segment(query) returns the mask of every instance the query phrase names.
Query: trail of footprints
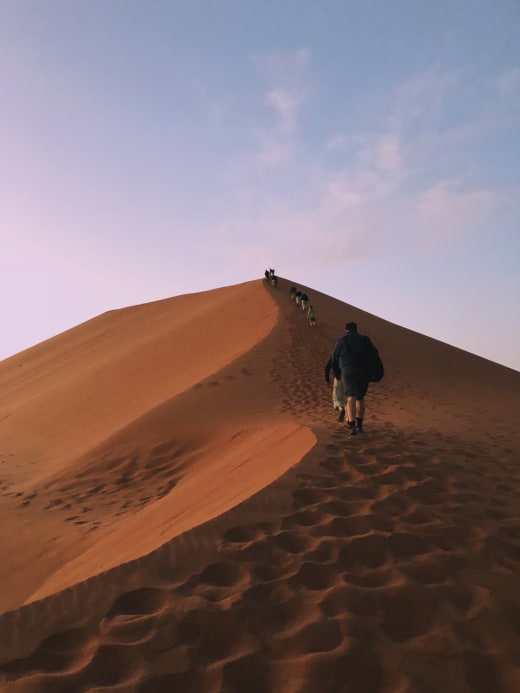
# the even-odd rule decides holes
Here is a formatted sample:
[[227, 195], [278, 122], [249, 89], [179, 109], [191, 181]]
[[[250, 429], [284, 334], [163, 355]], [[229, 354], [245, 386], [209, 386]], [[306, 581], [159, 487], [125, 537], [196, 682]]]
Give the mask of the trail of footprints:
[[[284, 353], [282, 357], [275, 359], [271, 375], [272, 383], [291, 383], [290, 389], [284, 388], [281, 393], [282, 411], [289, 412], [311, 422], [315, 425], [317, 421], [324, 422], [329, 422], [332, 415], [331, 396], [331, 390], [326, 388], [323, 381], [325, 362], [317, 365], [312, 355], [322, 351], [321, 337], [318, 331], [311, 328], [306, 324], [305, 317], [299, 314], [301, 309], [295, 309], [295, 313], [290, 315], [290, 328], [291, 346], [289, 354]], [[292, 370], [289, 378], [287, 374], [288, 369]]]
[[[165, 496], [176, 486], [189, 460], [186, 452], [178, 441], [170, 441], [156, 445], [150, 452], [133, 451], [128, 454], [115, 457], [108, 451], [70, 482], [60, 479], [38, 489], [16, 494], [22, 507], [27, 507], [33, 504], [40, 503], [43, 510], [61, 513], [65, 521], [89, 531], [96, 529], [100, 524], [100, 517], [117, 517], [137, 510]], [[110, 481], [107, 482], [106, 468], [110, 469]]]
[[396, 678], [403, 691], [414, 691], [413, 672], [406, 673], [406, 649], [419, 637], [431, 652], [442, 647], [472, 663], [465, 674], [470, 677], [475, 665], [485, 672], [480, 690], [502, 690], [496, 667], [479, 651], [480, 623], [495, 606], [486, 590], [458, 579], [458, 570], [470, 551], [474, 566], [484, 565], [487, 551], [501, 552], [504, 566], [515, 561], [520, 525], [507, 515], [498, 519], [510, 533], [482, 538], [471, 524], [471, 495], [417, 444], [410, 459], [386, 454], [384, 460], [368, 444], [355, 452], [344, 452], [343, 433], [332, 436], [320, 464], [303, 473], [293, 495], [293, 511], [276, 522], [233, 527], [221, 538], [220, 559], [182, 583], [171, 582], [166, 575], [164, 584], [121, 594], [103, 620], [90, 627], [56, 634], [43, 642], [31, 656], [5, 664], [0, 672], [10, 682], [30, 675], [36, 690], [57, 692], [108, 689], [123, 691], [275, 691], [312, 693], [304, 681], [321, 681], [320, 691], [378, 692], [384, 675]]
[[[83, 531], [93, 531], [102, 523], [95, 515], [100, 510], [103, 518], [114, 518], [136, 511], [165, 496], [176, 486], [189, 462], [188, 454], [179, 441], [173, 440], [159, 443], [150, 451], [133, 450], [124, 455], [115, 456], [108, 450], [104, 452], [81, 473], [68, 483], [62, 479], [52, 482], [44, 487], [16, 493], [12, 489], [14, 485], [6, 475], [0, 477], [0, 496], [15, 496], [20, 502], [20, 506], [24, 508], [40, 503], [44, 511], [59, 511], [66, 521]], [[229, 374], [222, 379], [198, 383], [195, 388], [220, 386], [223, 382], [253, 375], [251, 369], [244, 365], [237, 375]], [[4, 463], [10, 455], [0, 455], [0, 465]], [[109, 469], [110, 475], [105, 474]]]

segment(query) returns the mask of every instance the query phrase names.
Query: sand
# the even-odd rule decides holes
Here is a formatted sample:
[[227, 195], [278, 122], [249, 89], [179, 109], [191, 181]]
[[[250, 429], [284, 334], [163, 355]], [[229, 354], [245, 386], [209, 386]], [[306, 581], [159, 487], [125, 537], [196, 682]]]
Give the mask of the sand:
[[[118, 691], [420, 693], [506, 693], [520, 689], [520, 373], [393, 324], [306, 287], [318, 319], [314, 329], [289, 297], [290, 280], [280, 279], [276, 288], [261, 280], [108, 312], [0, 363], [0, 691]], [[387, 370], [382, 382], [369, 387], [364, 434], [350, 438], [332, 408], [331, 389], [324, 381], [324, 366], [346, 320], [354, 320], [379, 348]]]

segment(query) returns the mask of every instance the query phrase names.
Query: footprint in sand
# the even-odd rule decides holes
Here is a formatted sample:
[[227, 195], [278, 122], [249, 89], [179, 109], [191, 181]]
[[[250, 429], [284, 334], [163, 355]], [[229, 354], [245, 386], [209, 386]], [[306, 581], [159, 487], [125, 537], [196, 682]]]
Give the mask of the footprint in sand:
[[226, 531], [223, 538], [225, 543], [227, 542], [240, 544], [241, 543], [248, 543], [262, 538], [272, 531], [272, 526], [265, 523], [261, 523], [259, 524], [233, 527]]
[[296, 529], [304, 527], [314, 527], [328, 520], [326, 513], [317, 509], [307, 509], [309, 510], [304, 510], [285, 517], [282, 522], [282, 529]]
[[[93, 634], [93, 629], [82, 629], [78, 628], [57, 633], [42, 641], [35, 651], [27, 657], [15, 660], [0, 666], [0, 672], [6, 673], [10, 678], [25, 676], [38, 672], [47, 681], [52, 681], [54, 677], [46, 675], [57, 673], [66, 675], [68, 671], [85, 666], [95, 648], [95, 638]], [[53, 690], [52, 686], [45, 686], [45, 690]], [[54, 690], [63, 690], [56, 688]]]
[[381, 615], [381, 630], [389, 639], [399, 642], [412, 638], [421, 636], [428, 632], [432, 626], [438, 603], [438, 597], [436, 592], [433, 588], [418, 586], [414, 586], [410, 584], [402, 587], [388, 588], [379, 595], [379, 607]]
[[116, 617], [129, 617], [147, 615], [154, 615], [160, 613], [171, 600], [171, 594], [168, 590], [160, 588], [142, 588], [124, 593], [116, 599], [107, 613], [107, 619], [112, 619]]
[[268, 542], [272, 542], [276, 546], [291, 554], [298, 555], [302, 555], [309, 551], [316, 543], [314, 539], [306, 533], [293, 532], [289, 531], [282, 531], [267, 539]]
[[294, 503], [296, 507], [311, 506], [326, 502], [331, 496], [329, 492], [322, 489], [311, 487], [302, 487], [293, 492]]
[[203, 571], [194, 579], [199, 583], [214, 587], [228, 587], [235, 586], [244, 582], [247, 578], [246, 574], [242, 567], [235, 562], [220, 562], [213, 563], [205, 567]]

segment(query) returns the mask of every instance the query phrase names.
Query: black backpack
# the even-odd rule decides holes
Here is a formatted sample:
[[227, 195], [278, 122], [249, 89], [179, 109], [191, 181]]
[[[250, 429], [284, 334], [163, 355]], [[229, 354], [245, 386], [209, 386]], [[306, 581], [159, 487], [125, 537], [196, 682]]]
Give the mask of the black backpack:
[[384, 375], [384, 367], [377, 348], [370, 342], [369, 348], [367, 350], [365, 357], [364, 369], [368, 378], [369, 382], [377, 382], [381, 381]]

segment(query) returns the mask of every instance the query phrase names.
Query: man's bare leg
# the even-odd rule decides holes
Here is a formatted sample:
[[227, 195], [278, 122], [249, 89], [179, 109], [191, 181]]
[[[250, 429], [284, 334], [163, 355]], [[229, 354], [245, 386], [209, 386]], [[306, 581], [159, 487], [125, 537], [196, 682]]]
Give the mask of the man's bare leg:
[[363, 422], [363, 418], [365, 409], [364, 399], [357, 399], [356, 404], [356, 427], [359, 433], [362, 431]]
[[357, 404], [357, 400], [356, 396], [348, 396], [347, 399], [347, 408], [346, 406], [347, 414], [347, 421], [355, 423], [356, 418]]

